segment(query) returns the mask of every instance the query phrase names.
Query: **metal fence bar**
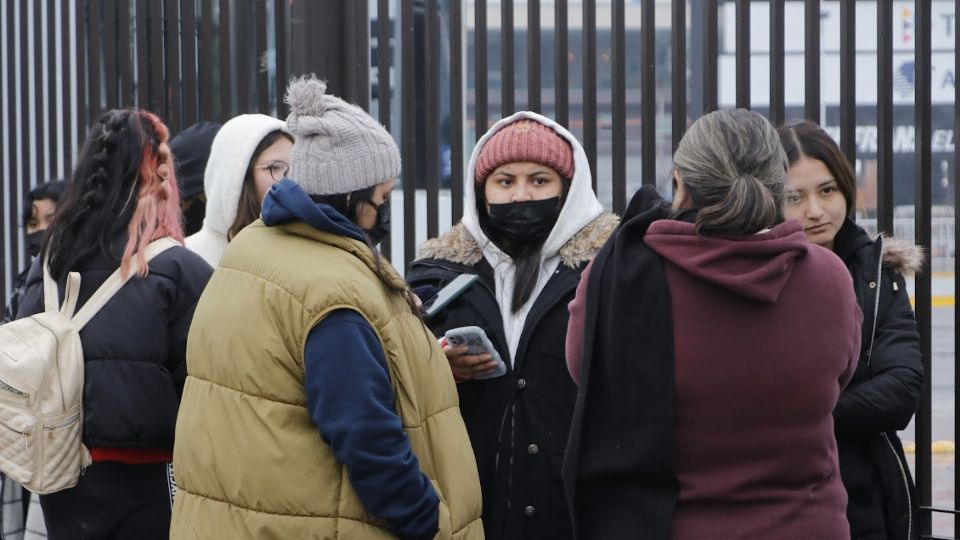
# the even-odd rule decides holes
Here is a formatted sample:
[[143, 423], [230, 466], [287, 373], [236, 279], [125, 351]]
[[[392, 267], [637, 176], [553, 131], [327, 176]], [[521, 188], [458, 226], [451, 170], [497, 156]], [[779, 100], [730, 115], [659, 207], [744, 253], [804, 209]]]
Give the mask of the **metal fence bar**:
[[256, 54], [254, 67], [256, 79], [257, 108], [258, 112], [268, 115], [272, 115], [272, 107], [269, 98], [269, 82], [267, 68], [267, 53], [269, 46], [267, 39], [267, 27], [268, 21], [267, 17], [266, 0], [257, 0], [254, 21], [256, 29]]
[[[23, 75], [17, 63], [19, 57], [17, 47], [20, 42], [16, 33], [24, 31], [19, 19], [20, 11], [24, 6], [9, 1], [6, 5], [7, 15], [7, 56], [5, 60], [9, 70], [5, 78], [8, 103], [7, 110], [8, 134], [10, 162], [10, 180], [22, 177], [24, 161], [21, 149], [25, 147], [25, 141], [20, 134], [23, 112], [18, 103], [16, 93], [19, 80]], [[11, 278], [19, 272], [18, 263], [18, 226], [17, 219], [18, 197], [16, 181], [10, 181], [4, 193], [10, 197], [4, 197], [3, 206], [4, 216], [0, 219], [2, 231], [9, 247], [10, 269], [11, 274], [0, 272], [4, 278], [4, 292], [6, 292], [7, 276]], [[21, 121], [17, 123], [17, 109], [21, 110]]]
[[377, 62], [379, 122], [389, 131], [391, 123], [391, 90], [390, 79], [391, 57], [390, 35], [391, 33], [389, 11], [390, 0], [378, 0], [377, 25], [378, 46], [377, 55]]
[[736, 107], [749, 109], [751, 104], [750, 56], [750, 0], [736, 0]]
[[101, 26], [101, 0], [89, 0], [89, 13], [87, 23], [87, 86], [88, 92], [87, 96], [88, 112], [90, 123], [103, 111], [101, 92], [100, 78], [102, 63], [102, 47], [100, 37], [102, 31]]
[[[960, 210], [960, 189], [956, 189], [960, 180], [960, 170], [957, 166], [960, 162], [960, 145], [954, 144], [954, 153], [953, 182], [954, 188], [954, 210]], [[960, 509], [960, 467], [955, 466], [960, 460], [960, 448], [954, 447], [954, 478], [954, 509]], [[960, 386], [960, 370], [954, 369], [954, 434], [960, 434], [960, 414], [956, 402], [956, 393]], [[960, 85], [954, 84], [954, 133], [960, 133], [960, 100]], [[960, 342], [960, 326], [955, 322], [960, 320], [960, 303], [954, 301], [954, 327], [953, 338], [955, 344]], [[954, 257], [960, 252], [960, 219], [954, 218]], [[960, 536], [960, 512], [954, 514], [954, 536]], [[954, 291], [960, 291], [960, 273], [955, 267], [954, 276]], [[960, 33], [954, 31], [954, 51], [960, 51]], [[960, 73], [960, 55], [954, 53], [954, 73]], [[955, 0], [955, 14], [960, 14], [960, 0]]]
[[541, 49], [540, 44], [541, 38], [540, 1], [528, 1], [527, 24], [527, 86], [528, 90], [527, 109], [538, 112], [542, 110], [541, 89], [540, 62]]
[[[625, 54], [626, 50], [626, 17], [624, 0], [612, 0], [611, 12], [612, 42], [611, 68], [612, 72], [612, 187], [612, 204], [614, 212], [622, 213], [626, 206], [626, 62]], [[642, 32], [648, 33], [645, 27]]]
[[439, 222], [440, 153], [439, 124], [440, 120], [439, 99], [439, 33], [437, 0], [425, 0], [425, 37], [424, 76], [425, 126], [424, 142], [425, 150], [425, 179], [427, 210], [427, 238], [437, 237], [439, 230]]
[[475, 0], [475, 34], [475, 137], [478, 141], [488, 129], [488, 88], [487, 65], [487, 17], [486, 0]]
[[[165, 122], [172, 133], [177, 133], [183, 128], [182, 97], [183, 91], [181, 87], [180, 52], [181, 35], [180, 30], [180, 10], [179, 0], [167, 0], [164, 7], [163, 34], [165, 49], [165, 71], [162, 83], [164, 87], [163, 97], [165, 104], [166, 113]], [[190, 89], [191, 92], [196, 90]]]
[[702, 54], [703, 70], [703, 114], [717, 110], [718, 104], [718, 0], [703, 0], [704, 37]]
[[[19, 106], [21, 120], [19, 124], [20, 130], [20, 142], [22, 151], [19, 157], [20, 174], [14, 178], [16, 188], [13, 192], [14, 209], [18, 208], [16, 203], [22, 199], [25, 182], [35, 174], [30, 158], [30, 133], [31, 127], [28, 103], [30, 94], [29, 85], [31, 76], [28, 64], [26, 60], [31, 51], [29, 16], [28, 10], [32, 3], [28, 4], [21, 4], [19, 11], [19, 56], [21, 60], [19, 77], [21, 102]], [[11, 252], [14, 260], [19, 260], [21, 252], [21, 242], [18, 234], [12, 234], [13, 242], [13, 248]], [[11, 215], [11, 231], [17, 231], [17, 211]]]
[[287, 83], [290, 76], [290, 7], [289, 0], [274, 0], [274, 15], [276, 72], [275, 87], [277, 111], [278, 118], [285, 118], [289, 112], [288, 108], [284, 101]]
[[462, 31], [463, 25], [462, 0], [450, 0], [450, 24], [449, 28], [450, 38], [450, 129], [451, 165], [451, 218], [453, 224], [459, 222], [463, 214], [464, 176], [464, 105], [463, 48]]
[[[137, 0], [135, 17], [136, 69], [137, 107], [150, 109], [150, 88], [149, 84], [150, 78], [149, 70], [150, 64], [148, 18], [148, 7], [147, 0]], [[79, 103], [83, 104], [83, 97], [79, 96]]]
[[150, 88], [149, 109], [161, 117], [165, 121], [169, 120], [166, 108], [164, 71], [161, 58], [164, 53], [163, 40], [163, 4], [160, 0], [149, 1], [147, 20], [149, 31], [148, 37], [149, 45], [149, 64], [141, 67], [149, 74]]
[[[207, 120], [213, 120], [217, 117], [214, 112], [214, 73], [216, 69], [213, 58], [214, 44], [213, 3], [209, 0], [200, 1], [201, 9], [198, 67], [198, 82], [200, 119]], [[277, 58], [278, 64], [278, 70], [283, 55], [278, 54]]]
[[582, 32], [583, 62], [583, 134], [582, 141], [590, 167], [593, 189], [596, 193], [598, 184], [597, 171], [597, 70], [596, 66], [597, 58], [596, 1], [597, 0], [583, 0], [583, 27]]
[[655, 122], [656, 114], [656, 80], [655, 49], [656, 45], [655, 12], [654, 2], [646, 1], [641, 5], [641, 132], [641, 180], [644, 185], [656, 185], [656, 126]]
[[893, 235], [893, 51], [893, 3], [882, 1], [877, 3], [878, 51], [877, 127], [878, 143], [877, 151], [878, 215], [878, 231]]
[[369, 69], [370, 64], [369, 49], [370, 32], [369, 27], [369, 7], [367, 2], [349, 2], [344, 5], [344, 14], [347, 18], [346, 24], [348, 28], [345, 34], [347, 41], [344, 49], [346, 53], [344, 63], [347, 69], [342, 70], [347, 96], [350, 96], [350, 101], [369, 112], [371, 94], [370, 90]]
[[45, 156], [44, 145], [46, 141], [46, 135], [43, 123], [43, 111], [44, 107], [43, 96], [43, 22], [41, 10], [42, 1], [40, 2], [32, 2], [30, 7], [33, 12], [33, 49], [31, 53], [33, 57], [33, 73], [32, 73], [34, 88], [33, 126], [37, 159], [33, 178], [26, 178], [25, 188], [29, 191], [30, 186], [38, 182], [42, 182], [49, 179], [50, 174], [49, 165]]
[[555, 119], [562, 126], [569, 127], [569, 100], [568, 75], [569, 71], [568, 12], [568, 0], [556, 0], [554, 4], [554, 48], [555, 56], [554, 60], [555, 76], [554, 80], [555, 110]]
[[672, 111], [672, 148], [674, 153], [687, 127], [687, 91], [686, 28], [686, 0], [674, 0], [671, 12], [671, 37], [672, 91], [671, 103]]
[[856, 159], [855, 133], [856, 123], [856, 43], [855, 39], [856, 31], [856, 1], [845, 0], [840, 3], [840, 55], [841, 59], [840, 80], [840, 147], [850, 163], [855, 163]]
[[[7, 46], [12, 43], [12, 37], [15, 25], [12, 21], [13, 2], [7, 2], [0, 5], [2, 24], [0, 31], [0, 38], [3, 42], [0, 59], [0, 82], [3, 86], [3, 102], [0, 106], [0, 112], [10, 125], [13, 115], [6, 112], [15, 110], [12, 106], [8, 107], [8, 102], [12, 105], [14, 101], [7, 88], [10, 81], [14, 79], [12, 71], [16, 64], [7, 58], [16, 58], [12, 48]], [[9, 198], [5, 196], [0, 196], [0, 239], [4, 244], [0, 251], [3, 255], [3, 259], [0, 263], [0, 293], [5, 301], [8, 294], [8, 284], [14, 271], [5, 251], [9, 244], [6, 220], [3, 216], [9, 216], [12, 212], [8, 209], [10, 202]], [[14, 174], [16, 160], [13, 156], [15, 136], [0, 128], [0, 177], [11, 178]], [[8, 189], [6, 182], [0, 188], [0, 193], [5, 195]]]
[[772, 123], [779, 126], [785, 122], [785, 13], [784, 0], [770, 0], [770, 54], [769, 58], [770, 64], [770, 108], [769, 117]]
[[158, 0], [153, 0], [150, 4], [147, 20], [149, 31], [149, 62], [146, 67], [150, 77], [150, 104], [149, 109], [167, 121], [167, 112], [164, 88], [163, 71], [164, 56], [163, 39], [163, 3]]
[[235, 84], [232, 75], [232, 69], [231, 52], [232, 48], [230, 14], [230, 0], [220, 0], [219, 7], [219, 26], [218, 30], [219, 38], [219, 82], [220, 98], [218, 102], [220, 106], [219, 110], [221, 124], [234, 116], [234, 110], [233, 100]]
[[102, 38], [105, 45], [103, 51], [104, 73], [106, 104], [107, 108], [115, 108], [119, 106], [118, 75], [119, 47], [112, 44], [118, 44], [118, 31], [117, 2], [113, 0], [107, 0], [103, 7], [102, 18], [103, 27], [102, 32]]
[[135, 96], [133, 84], [133, 76], [130, 46], [131, 42], [130, 26], [131, 14], [130, 1], [120, 1], [118, 6], [117, 29], [119, 81], [119, 96], [118, 106], [131, 106], [135, 104]]
[[513, 0], [501, 0], [501, 19], [500, 36], [501, 58], [501, 87], [502, 91], [501, 106], [501, 117], [506, 117], [510, 115], [516, 110], [515, 103], [515, 73], [514, 50], [514, 5]]
[[[931, 179], [932, 175], [931, 128], [931, 6], [929, 0], [916, 0], [915, 5], [915, 132], [916, 136], [915, 183], [916, 196], [915, 205], [915, 241], [924, 248], [926, 253], [931, 253]], [[929, 506], [932, 501], [932, 444], [931, 394], [930, 385], [925, 385], [920, 407], [921, 414], [917, 416], [915, 425], [917, 442], [916, 471], [920, 505]], [[915, 277], [915, 312], [921, 338], [920, 347], [925, 373], [931, 373], [932, 347], [932, 291], [931, 262], [928, 256], [921, 271]], [[930, 512], [921, 512], [921, 534], [932, 534], [932, 516]]]
[[199, 120], [198, 99], [198, 90], [197, 35], [197, 21], [195, 0], [182, 0], [182, 55], [181, 64], [183, 72], [183, 95], [182, 122], [183, 128], [191, 126]]
[[403, 267], [407, 266], [415, 257], [416, 193], [416, 183], [417, 157], [415, 137], [416, 131], [415, 75], [416, 71], [415, 44], [415, 25], [413, 7], [413, 0], [401, 0], [400, 5], [401, 89], [401, 147], [403, 163], [404, 225], [404, 252]]
[[256, 46], [250, 11], [251, 5], [247, 2], [241, 2], [236, 5], [235, 13], [236, 57], [236, 70], [237, 74], [236, 83], [238, 103], [236, 113], [241, 114], [251, 112], [254, 108], [250, 86], [253, 64], [256, 60], [255, 55]]
[[69, 75], [69, 67], [73, 59], [70, 49], [70, 44], [75, 42], [76, 30], [70, 23], [70, 13], [73, 2], [64, 3], [56, 2], [60, 7], [60, 30], [62, 37], [62, 43], [60, 59], [60, 69], [62, 73], [60, 84], [62, 99], [61, 104], [63, 113], [60, 128], [62, 132], [64, 149], [62, 170], [64, 178], [69, 178], [72, 170], [73, 141], [73, 117], [71, 105], [73, 101], [71, 87], [72, 79]]
[[819, 0], [805, 0], [805, 24], [804, 28], [805, 36], [804, 46], [805, 64], [805, 91], [804, 114], [807, 119], [817, 123], [821, 122], [820, 105], [820, 21], [821, 13]]
[[48, 114], [44, 125], [47, 139], [46, 163], [47, 167], [44, 181], [59, 177], [62, 155], [58, 149], [58, 143], [59, 137], [62, 133], [57, 117], [57, 107], [61, 101], [57, 99], [57, 60], [55, 35], [56, 31], [56, 19], [55, 4], [53, 0], [49, 0], [43, 4], [44, 12], [41, 28], [45, 29], [46, 45], [46, 52], [44, 56], [47, 66], [44, 75], [46, 84], [47, 100], [43, 105]]

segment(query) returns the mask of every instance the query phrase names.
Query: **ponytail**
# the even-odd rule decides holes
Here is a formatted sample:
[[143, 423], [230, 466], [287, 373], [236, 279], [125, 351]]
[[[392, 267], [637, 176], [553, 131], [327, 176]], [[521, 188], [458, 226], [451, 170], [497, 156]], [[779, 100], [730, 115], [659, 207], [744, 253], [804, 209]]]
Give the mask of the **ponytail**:
[[725, 197], [717, 203], [705, 207], [700, 210], [695, 221], [696, 232], [701, 236], [714, 235], [748, 235], [773, 226], [778, 219], [778, 205], [769, 189], [756, 177], [748, 175], [740, 175], [733, 182]]

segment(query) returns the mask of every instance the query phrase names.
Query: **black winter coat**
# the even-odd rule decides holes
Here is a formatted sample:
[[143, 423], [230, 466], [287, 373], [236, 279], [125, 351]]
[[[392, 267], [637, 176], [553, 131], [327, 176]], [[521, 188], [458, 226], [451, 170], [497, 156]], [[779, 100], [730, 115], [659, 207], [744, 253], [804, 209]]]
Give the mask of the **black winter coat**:
[[[85, 361], [84, 406], [84, 443], [90, 448], [139, 448], [168, 450], [173, 448], [176, 417], [186, 375], [186, 340], [196, 304], [213, 270], [202, 258], [182, 247], [174, 247], [156, 256], [149, 264], [149, 274], [144, 278], [133, 277], [80, 332]], [[77, 310], [120, 264], [97, 253], [80, 263], [76, 269], [81, 277]], [[38, 257], [30, 269], [18, 314], [21, 318], [43, 311], [43, 279]], [[62, 303], [65, 280], [60, 280], [58, 293]], [[125, 240], [118, 240], [114, 245], [121, 250]]]
[[887, 238], [872, 240], [863, 229], [848, 220], [837, 235], [834, 250], [846, 263], [852, 274], [857, 299], [863, 313], [861, 358], [852, 380], [840, 396], [834, 415], [842, 478], [849, 497], [847, 513], [853, 540], [903, 540], [919, 538], [919, 508], [914, 486], [897, 432], [905, 428], [917, 409], [925, 383], [917, 327], [903, 275], [915, 273], [921, 267], [922, 251], [911, 243]]
[[601, 246], [617, 223], [613, 216], [604, 215], [577, 233], [561, 252], [561, 264], [536, 299], [526, 320], [512, 368], [500, 310], [495, 297], [493, 271], [481, 254], [480, 248], [461, 224], [440, 238], [429, 242], [420, 249], [421, 258], [411, 264], [405, 278], [424, 301], [460, 274], [468, 273], [480, 275], [480, 281], [427, 323], [438, 338], [451, 328], [466, 326], [482, 327], [508, 367], [507, 375], [494, 379], [462, 382], [457, 385], [461, 410], [475, 454], [482, 488], [484, 529], [488, 539], [561, 540], [574, 538], [561, 481], [561, 467], [577, 390], [567, 370], [565, 355], [565, 339], [568, 317], [567, 305], [573, 298], [583, 268]]

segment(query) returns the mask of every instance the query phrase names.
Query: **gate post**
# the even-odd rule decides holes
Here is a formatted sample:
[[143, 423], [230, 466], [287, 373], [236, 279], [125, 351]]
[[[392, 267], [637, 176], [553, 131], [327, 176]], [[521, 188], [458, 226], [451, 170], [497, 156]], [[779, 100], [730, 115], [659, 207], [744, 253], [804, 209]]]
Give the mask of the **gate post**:
[[327, 81], [328, 92], [368, 110], [370, 99], [370, 34], [369, 9], [367, 1], [311, 0], [306, 2], [295, 2], [291, 4], [290, 20], [291, 76], [313, 73]]

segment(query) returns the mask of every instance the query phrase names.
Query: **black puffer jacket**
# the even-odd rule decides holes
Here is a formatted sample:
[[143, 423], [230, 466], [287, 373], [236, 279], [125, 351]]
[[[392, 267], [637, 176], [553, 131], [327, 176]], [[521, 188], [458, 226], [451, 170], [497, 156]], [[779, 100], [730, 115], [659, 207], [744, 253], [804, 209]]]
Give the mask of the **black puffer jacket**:
[[842, 478], [849, 497], [847, 513], [853, 540], [903, 540], [919, 538], [918, 520], [919, 516], [918, 503], [897, 430], [904, 429], [917, 409], [925, 382], [919, 345], [919, 334], [903, 276], [915, 273], [922, 264], [922, 251], [911, 243], [887, 238], [872, 240], [863, 229], [848, 220], [837, 235], [834, 250], [846, 263], [852, 274], [857, 299], [863, 313], [861, 358], [852, 380], [841, 394], [834, 415]]
[[[149, 263], [149, 274], [144, 278], [133, 277], [80, 332], [85, 361], [84, 408], [84, 443], [91, 448], [127, 448], [172, 449], [177, 411], [186, 375], [186, 341], [195, 306], [213, 270], [197, 255], [181, 247], [174, 247], [160, 254]], [[81, 274], [78, 309], [120, 264], [99, 254], [85, 260], [74, 270]], [[18, 315], [22, 318], [43, 311], [43, 279], [39, 259], [30, 268]], [[126, 240], [118, 239], [114, 249], [121, 249]], [[62, 303], [65, 279], [58, 286]]]
[[588, 261], [602, 245], [618, 222], [613, 215], [604, 214], [571, 238], [561, 252], [561, 264], [536, 299], [526, 320], [512, 368], [500, 310], [495, 297], [493, 271], [481, 254], [480, 248], [463, 226], [459, 225], [442, 237], [427, 243], [420, 251], [421, 260], [414, 261], [405, 276], [413, 289], [425, 300], [460, 274], [478, 274], [481, 280], [427, 323], [439, 337], [451, 328], [480, 325], [509, 367], [505, 377], [458, 383], [460, 407], [477, 460], [483, 496], [483, 520], [486, 537], [492, 539], [573, 539], [573, 532], [561, 482], [561, 466], [577, 390], [567, 370], [564, 347], [568, 316], [567, 305], [573, 298], [580, 274]]

